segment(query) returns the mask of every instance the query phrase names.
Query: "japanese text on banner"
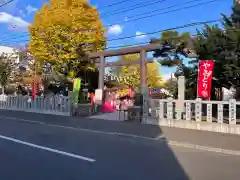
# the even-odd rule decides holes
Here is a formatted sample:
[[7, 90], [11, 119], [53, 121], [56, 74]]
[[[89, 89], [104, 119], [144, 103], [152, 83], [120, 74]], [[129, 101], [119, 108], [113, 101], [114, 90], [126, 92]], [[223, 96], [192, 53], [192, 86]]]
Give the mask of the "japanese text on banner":
[[206, 99], [210, 99], [211, 98], [211, 94], [212, 78], [213, 69], [214, 65], [214, 61], [212, 60], [203, 60], [205, 61], [200, 61], [199, 66], [198, 83], [198, 97]]

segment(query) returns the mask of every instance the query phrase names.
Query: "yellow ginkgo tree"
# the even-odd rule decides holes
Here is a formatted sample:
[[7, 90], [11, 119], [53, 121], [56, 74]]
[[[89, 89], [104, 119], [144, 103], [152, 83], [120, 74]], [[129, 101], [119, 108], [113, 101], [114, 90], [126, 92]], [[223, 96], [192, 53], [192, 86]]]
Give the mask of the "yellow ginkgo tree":
[[[124, 66], [120, 68], [116, 68], [116, 74], [120, 77], [120, 83], [128, 86], [139, 87], [140, 87], [140, 65], [130, 65], [128, 66]], [[163, 80], [160, 74], [159, 68], [157, 63], [148, 63], [147, 66], [147, 81], [148, 87], [159, 87], [164, 85]], [[127, 55], [123, 57], [123, 61], [135, 61], [139, 60], [140, 56], [137, 54], [133, 54], [131, 55]]]
[[88, 67], [90, 63], [86, 55], [89, 52], [101, 51], [105, 48], [106, 44], [105, 30], [99, 16], [98, 10], [92, 6], [85, 0], [50, 0], [49, 2], [44, 4], [42, 8], [35, 14], [34, 20], [29, 29], [30, 35], [29, 50], [33, 56], [40, 64], [49, 63], [60, 71], [67, 68], [70, 76], [73, 76], [73, 72], [75, 75], [79, 69]]

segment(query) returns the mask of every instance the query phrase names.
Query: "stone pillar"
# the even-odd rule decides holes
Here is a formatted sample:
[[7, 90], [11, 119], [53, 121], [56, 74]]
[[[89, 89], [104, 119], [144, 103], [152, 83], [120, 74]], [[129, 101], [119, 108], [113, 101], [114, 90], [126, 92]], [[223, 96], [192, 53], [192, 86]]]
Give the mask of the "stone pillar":
[[104, 82], [104, 76], [105, 66], [104, 68], [105, 62], [105, 57], [103, 56], [101, 56], [100, 59], [99, 75], [98, 84], [98, 89], [95, 90], [95, 100], [96, 104], [101, 105], [102, 105], [103, 100], [103, 96]]
[[236, 125], [236, 110], [237, 112], [236, 104], [236, 100], [234, 99], [230, 99], [229, 102], [229, 124], [232, 125]]
[[142, 121], [145, 122], [147, 121], [148, 113], [148, 103], [149, 97], [148, 93], [147, 76], [147, 72], [146, 55], [147, 55], [145, 50], [142, 50], [140, 53], [140, 80], [141, 84], [140, 85], [141, 89], [141, 93], [143, 102], [142, 106], [143, 114]]
[[100, 58], [99, 76], [98, 83], [98, 89], [102, 89], [103, 91], [104, 85], [104, 76], [105, 66], [104, 68], [105, 62], [105, 58], [106, 57], [102, 56]]
[[196, 100], [195, 107], [195, 121], [197, 122], [201, 122], [202, 120], [202, 102], [201, 98], [197, 98]]
[[176, 104], [176, 106], [177, 120], [181, 120], [182, 114], [184, 112], [184, 108], [185, 92], [185, 77], [183, 76], [179, 76], [178, 79], [178, 98]]

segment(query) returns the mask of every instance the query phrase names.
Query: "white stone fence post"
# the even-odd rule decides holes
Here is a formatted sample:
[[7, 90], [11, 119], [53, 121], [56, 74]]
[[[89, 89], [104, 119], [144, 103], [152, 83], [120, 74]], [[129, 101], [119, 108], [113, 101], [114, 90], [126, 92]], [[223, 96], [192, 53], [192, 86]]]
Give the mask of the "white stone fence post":
[[19, 111], [32, 112], [47, 114], [70, 116], [71, 114], [71, 104], [70, 97], [64, 97], [55, 96], [47, 97], [37, 96], [33, 101], [31, 97], [32, 96], [21, 96], [23, 95], [15, 96], [11, 96], [3, 95], [5, 96], [0, 96], [0, 109], [11, 110]]
[[162, 126], [178, 127], [182, 128], [204, 130], [209, 131], [229, 133], [240, 134], [240, 102], [238, 102], [234, 99], [230, 99], [229, 101], [207, 101], [199, 99], [195, 100], [184, 100], [184, 111], [182, 116], [178, 115], [175, 108], [177, 100], [169, 99], [152, 99], [154, 106], [150, 108], [155, 112], [155, 116], [150, 117], [147, 122], [150, 124], [156, 124]]

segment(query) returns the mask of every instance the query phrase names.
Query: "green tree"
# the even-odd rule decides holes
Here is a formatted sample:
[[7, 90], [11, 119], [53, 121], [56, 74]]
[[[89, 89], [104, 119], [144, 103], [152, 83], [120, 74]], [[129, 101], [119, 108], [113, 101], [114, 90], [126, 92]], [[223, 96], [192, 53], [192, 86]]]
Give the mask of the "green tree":
[[[193, 65], [190, 67], [183, 64], [183, 57], [189, 57], [189, 54], [194, 54], [193, 47], [192, 39], [189, 32], [185, 32], [181, 34], [177, 31], [166, 31], [161, 34], [161, 38], [157, 39], [153, 39], [152, 38], [151, 43], [159, 43], [163, 45], [164, 46], [160, 49], [159, 49], [154, 52], [154, 56], [158, 58], [159, 59], [159, 63], [163, 66], [172, 67], [177, 67], [177, 69], [175, 73], [175, 77], [178, 77], [180, 75], [184, 75], [186, 78], [186, 94], [188, 97], [190, 92], [192, 94], [196, 94], [197, 93], [192, 93], [192, 88], [196, 89], [196, 82], [195, 80], [196, 76], [195, 72], [196, 68], [196, 65]], [[176, 82], [170, 82], [166, 82], [166, 86], [171, 93], [176, 97], [177, 93], [177, 85], [174, 89], [174, 83], [175, 83], [176, 86]]]
[[[206, 25], [203, 30], [202, 32], [198, 31], [198, 35], [196, 39], [194, 41], [194, 48], [199, 57], [198, 58], [197, 60], [193, 62], [194, 66], [197, 67], [199, 63], [199, 60], [214, 60], [214, 65], [212, 87], [212, 99], [216, 99], [215, 94], [215, 92], [216, 88], [222, 89], [220, 88], [222, 87], [228, 87], [228, 81], [226, 80], [224, 72], [225, 72], [225, 66], [228, 62], [226, 55], [226, 43], [227, 43], [224, 32], [216, 25], [210, 26]], [[192, 80], [197, 83], [197, 68], [194, 69], [196, 70], [191, 73], [194, 74], [196, 78]]]
[[175, 31], [168, 31], [162, 32], [161, 37], [162, 38], [157, 39], [153, 39], [152, 38], [151, 43], [159, 43], [163, 45], [164, 46], [160, 49], [155, 50], [154, 55], [154, 57], [158, 57], [160, 59], [159, 61], [161, 65], [171, 67], [177, 66], [178, 67], [178, 71], [183, 71], [182, 60], [181, 55], [185, 56], [186, 57], [189, 53], [192, 46], [190, 34], [191, 33], [185, 32], [181, 34], [177, 31], [173, 30]]
[[45, 3], [41, 9], [35, 14], [34, 21], [29, 27], [30, 35], [29, 49], [31, 53], [41, 66], [46, 63], [50, 63], [55, 69], [57, 71], [63, 74], [67, 72], [70, 77], [74, 77], [80, 70], [85, 69], [92, 66], [87, 56], [88, 52], [102, 51], [106, 45], [105, 30], [99, 16], [99, 14], [96, 8], [91, 6], [86, 0], [50, 0], [49, 3]]
[[[173, 37], [178, 35], [178, 33], [174, 32], [167, 33], [167, 35], [163, 35], [159, 42], [166, 46], [164, 48], [156, 51], [155, 56], [161, 58], [160, 63], [170, 67], [175, 66], [179, 66], [180, 62], [177, 54], [187, 55], [188, 51], [192, 49], [196, 53], [198, 58], [190, 61], [191, 67], [182, 65], [182, 69], [183, 73], [186, 78], [186, 89], [193, 94], [192, 97], [196, 94], [197, 86], [198, 66], [199, 60], [214, 60], [215, 64], [213, 73], [212, 90], [212, 99], [216, 99], [215, 93], [216, 89], [221, 91], [222, 87], [229, 88], [233, 85], [239, 85], [240, 75], [240, 5], [239, 1], [234, 0], [231, 17], [229, 17], [223, 14], [222, 17], [222, 22], [223, 28], [221, 28], [217, 25], [205, 25], [202, 31], [198, 30], [198, 34], [196, 38], [191, 38], [187, 45], [185, 40], [185, 43], [180, 43]], [[237, 87], [237, 94], [240, 94], [240, 89]]]
[[2, 93], [4, 94], [5, 91], [4, 90], [7, 85], [8, 85], [12, 78], [12, 76], [11, 78], [13, 68], [13, 64], [11, 60], [7, 55], [3, 54], [0, 57], [0, 84], [2, 88]]
[[[215, 99], [215, 90], [218, 89], [221, 91], [222, 87], [228, 88], [239, 85], [240, 75], [240, 14], [240, 5], [238, 1], [234, 1], [231, 17], [227, 17], [226, 15], [222, 15], [222, 22], [224, 29], [220, 28], [216, 25], [210, 26], [206, 25], [203, 31], [198, 31], [198, 35], [194, 42], [194, 48], [199, 57], [198, 59], [203, 60], [207, 60], [212, 59], [215, 63], [213, 74], [212, 91], [212, 98]], [[239, 94], [239, 88], [237, 88], [237, 94]], [[195, 70], [195, 74], [197, 73]]]
[[185, 44], [189, 46], [191, 45], [189, 43], [191, 39], [190, 37], [190, 33], [189, 32], [185, 32], [181, 34], [178, 31], [174, 30], [168, 30], [170, 31], [165, 31], [161, 33], [161, 38], [159, 38], [151, 39], [151, 43], [157, 43], [166, 44], [174, 48], [175, 47], [176, 47], [181, 44]]
[[225, 57], [225, 61], [224, 68], [224, 73], [226, 78], [230, 83], [234, 85], [238, 85], [239, 84], [238, 80], [240, 79], [240, 2], [234, 0], [234, 4], [232, 9], [232, 13], [230, 17], [224, 16], [223, 17], [223, 24], [225, 28], [225, 39], [227, 40], [225, 44], [224, 43], [225, 54], [224, 52]]

